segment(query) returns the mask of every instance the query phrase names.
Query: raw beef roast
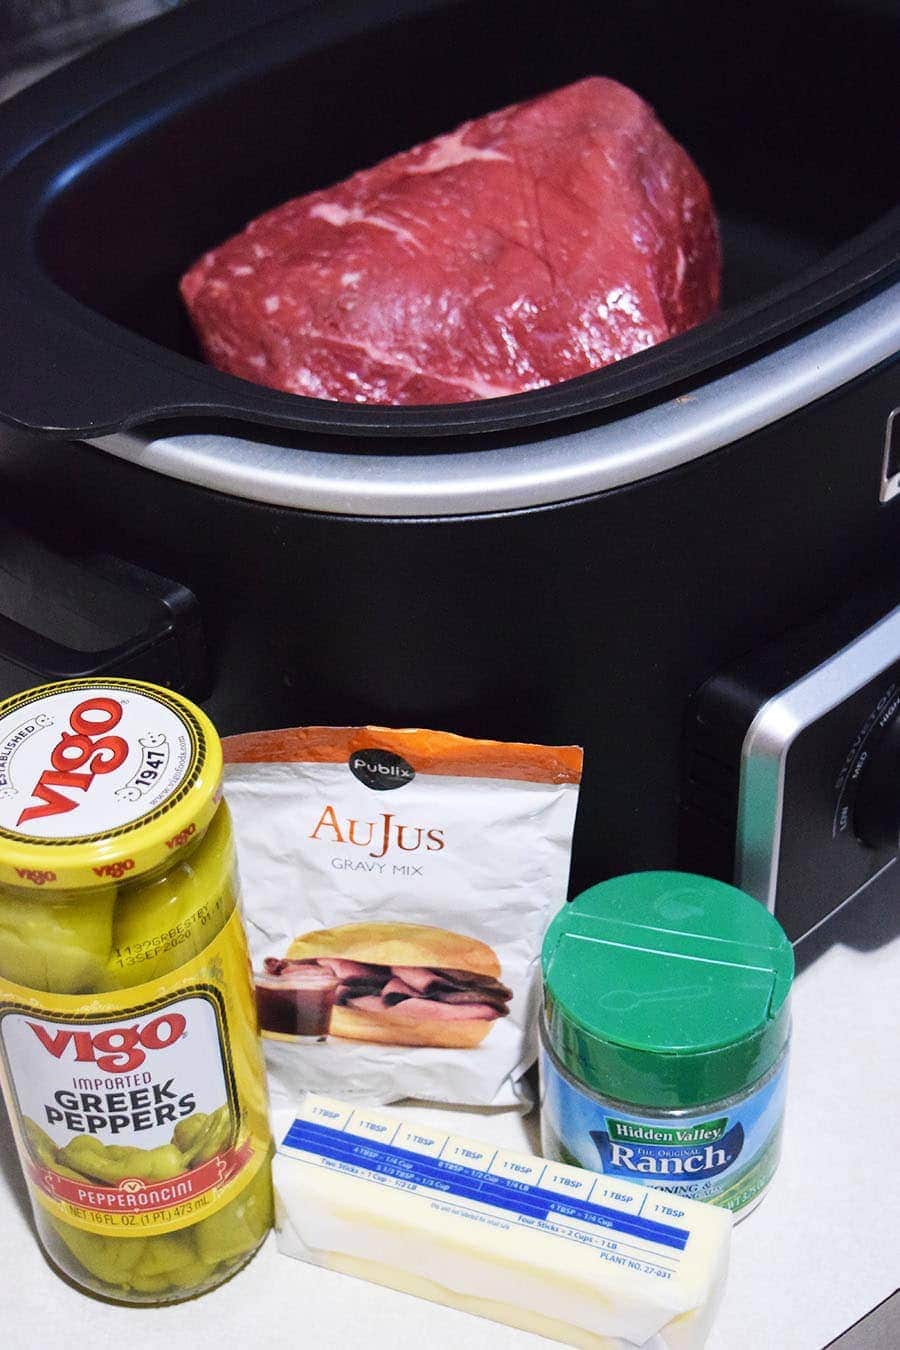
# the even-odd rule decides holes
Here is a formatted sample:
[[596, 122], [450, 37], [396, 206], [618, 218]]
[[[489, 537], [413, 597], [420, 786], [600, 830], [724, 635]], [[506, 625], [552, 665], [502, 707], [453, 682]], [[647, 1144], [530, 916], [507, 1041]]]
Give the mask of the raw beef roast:
[[253, 221], [243, 232], [205, 255], [183, 277], [181, 289], [208, 360], [227, 372], [274, 388], [325, 399], [380, 404], [437, 404], [500, 396], [553, 384], [617, 361], [698, 324], [716, 310], [721, 260], [710, 192], [697, 168], [637, 95], [611, 79], [589, 78], [537, 99], [483, 117], [328, 188], [286, 203]]

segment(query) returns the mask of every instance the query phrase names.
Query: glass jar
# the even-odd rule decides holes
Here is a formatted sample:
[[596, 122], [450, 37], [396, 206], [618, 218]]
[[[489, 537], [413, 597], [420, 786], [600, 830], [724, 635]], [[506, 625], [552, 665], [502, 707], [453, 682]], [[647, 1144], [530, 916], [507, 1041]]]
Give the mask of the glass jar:
[[264, 1075], [239, 899], [230, 816], [221, 795], [222, 750], [213, 726], [198, 709], [166, 690], [110, 678], [46, 686], [0, 704], [0, 1075], [42, 1243], [55, 1264], [76, 1282], [100, 1295], [134, 1303], [161, 1303], [192, 1296], [220, 1284], [249, 1259], [271, 1227], [270, 1139]]

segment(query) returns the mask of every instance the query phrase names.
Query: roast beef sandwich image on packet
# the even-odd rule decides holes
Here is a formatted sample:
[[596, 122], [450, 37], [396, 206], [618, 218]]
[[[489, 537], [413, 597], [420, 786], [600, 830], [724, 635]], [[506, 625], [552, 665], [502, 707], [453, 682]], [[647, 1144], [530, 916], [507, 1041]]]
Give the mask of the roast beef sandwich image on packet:
[[504, 1323], [586, 1350], [698, 1350], [705, 1344], [725, 1287], [733, 1216], [726, 1210], [535, 1156], [447, 1133], [446, 1128], [356, 1104], [310, 1094], [298, 1105], [279, 1145], [273, 1168], [279, 1250], [286, 1255]]
[[256, 998], [274, 1106], [293, 1105], [303, 1090], [383, 1102], [409, 1097], [467, 1105], [525, 1105], [529, 1098], [521, 1077], [535, 1060], [540, 947], [549, 919], [566, 898], [572, 837], [582, 765], [581, 749], [468, 739], [443, 731], [311, 727], [254, 733], [225, 740], [226, 795], [235, 820]]
[[293, 980], [320, 972], [331, 979], [335, 994], [324, 1033], [355, 1040], [396, 1045], [466, 1048], [480, 1044], [498, 1018], [508, 1016], [512, 990], [499, 980], [501, 969], [496, 953], [482, 941], [430, 926], [397, 923], [359, 923], [307, 934], [290, 945], [287, 959], [267, 958], [264, 995], [259, 1008], [262, 1028], [270, 1031], [265, 1010], [273, 989], [283, 980], [289, 989]]

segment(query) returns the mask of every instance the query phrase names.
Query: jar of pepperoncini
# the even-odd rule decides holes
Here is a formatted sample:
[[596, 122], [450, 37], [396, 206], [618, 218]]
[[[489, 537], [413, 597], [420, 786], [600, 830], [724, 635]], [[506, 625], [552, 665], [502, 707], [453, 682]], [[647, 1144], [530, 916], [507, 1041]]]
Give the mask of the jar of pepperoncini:
[[221, 795], [222, 753], [216, 730], [200, 710], [168, 690], [111, 678], [51, 684], [0, 702], [0, 1077], [43, 1245], [54, 1263], [79, 1284], [101, 1295], [132, 1303], [161, 1303], [192, 1296], [218, 1285], [249, 1259], [271, 1226], [270, 1133], [246, 942], [241, 923], [230, 817]]

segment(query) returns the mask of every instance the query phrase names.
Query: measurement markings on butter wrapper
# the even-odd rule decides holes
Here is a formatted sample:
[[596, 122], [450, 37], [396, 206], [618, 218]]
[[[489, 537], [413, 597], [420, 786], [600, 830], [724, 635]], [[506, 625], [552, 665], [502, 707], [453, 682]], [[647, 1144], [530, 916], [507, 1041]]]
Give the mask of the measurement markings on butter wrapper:
[[[538, 1226], [552, 1235], [597, 1247], [639, 1253], [641, 1260], [669, 1274], [675, 1268], [667, 1262], [678, 1260], [675, 1254], [684, 1250], [689, 1235], [688, 1230], [626, 1213], [589, 1201], [574, 1201], [544, 1188], [496, 1175], [489, 1171], [414, 1152], [379, 1141], [360, 1138], [343, 1128], [335, 1128], [297, 1119], [284, 1138], [282, 1148], [304, 1152], [321, 1165], [337, 1167], [386, 1185], [423, 1194], [423, 1198], [452, 1196], [461, 1212], [480, 1213], [458, 1203], [465, 1200], [500, 1210], [508, 1221], [528, 1227]], [[650, 1253], [650, 1262], [641, 1241], [669, 1248], [671, 1256]], [[603, 1234], [572, 1226], [572, 1221], [603, 1230]]]

